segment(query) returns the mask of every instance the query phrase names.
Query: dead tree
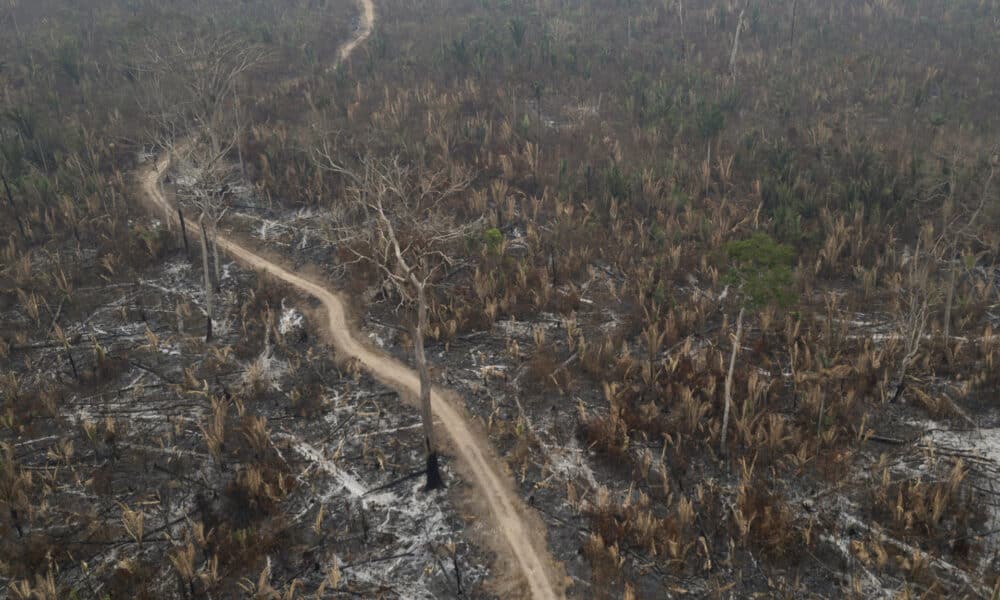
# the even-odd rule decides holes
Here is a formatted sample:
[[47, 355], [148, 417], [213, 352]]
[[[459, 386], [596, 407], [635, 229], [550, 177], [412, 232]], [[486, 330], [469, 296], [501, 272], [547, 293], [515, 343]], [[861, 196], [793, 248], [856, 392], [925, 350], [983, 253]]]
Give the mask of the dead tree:
[[742, 333], [744, 312], [745, 308], [741, 308], [737, 318], [737, 327], [735, 335], [732, 339], [733, 344], [731, 354], [724, 390], [724, 405], [723, 420], [720, 443], [720, 453], [724, 455], [727, 453], [726, 443], [728, 427], [732, 401], [732, 390], [736, 360], [738, 352], [740, 348]]
[[943, 220], [943, 230], [936, 244], [945, 259], [949, 273], [949, 279], [945, 289], [945, 303], [943, 321], [943, 338], [946, 346], [950, 339], [951, 316], [955, 289], [962, 264], [961, 247], [965, 245], [987, 247], [991, 244], [982, 238], [976, 227], [978, 220], [991, 197], [991, 187], [999, 161], [991, 163], [990, 169], [984, 181], [978, 203], [971, 206], [955, 200], [954, 191], [958, 184], [953, 180], [949, 186], [950, 194], [942, 206]]
[[686, 30], [684, 14], [684, 4], [683, 0], [677, 0], [677, 9], [682, 45], [682, 56], [686, 65], [687, 59], [687, 45]]
[[790, 56], [794, 45], [795, 35], [795, 31], [797, 11], [797, 6], [798, 0], [793, 0], [792, 4], [791, 13], [791, 20], [789, 42], [787, 51]]
[[906, 289], [900, 293], [901, 304], [897, 319], [898, 337], [902, 345], [902, 354], [895, 377], [896, 385], [891, 401], [896, 402], [903, 392], [908, 373], [918, 357], [927, 326], [930, 309], [937, 297], [937, 290], [933, 288], [930, 276], [933, 257], [928, 253], [921, 254], [921, 243], [919, 240], [914, 253], [909, 259], [909, 269], [905, 279]]
[[27, 236], [18, 206], [16, 204], [7, 179], [5, 175], [0, 171], [0, 182], [2, 184], [9, 207], [20, 232], [22, 239], [27, 240]]
[[239, 130], [237, 89], [242, 77], [267, 59], [267, 51], [233, 33], [225, 33], [209, 37], [197, 36], [189, 40], [174, 39], [170, 40], [157, 39], [147, 47], [147, 64], [136, 68], [137, 72], [149, 73], [146, 104], [143, 108], [159, 117], [159, 138], [165, 135], [188, 142], [193, 134], [199, 142], [208, 144], [210, 154], [215, 155], [231, 150], [236, 141], [230, 142], [231, 132]]
[[[233, 33], [225, 33], [212, 37], [187, 39], [155, 40], [147, 49], [147, 64], [135, 68], [137, 72], [148, 73], [147, 97], [148, 111], [157, 116], [157, 129], [153, 134], [158, 143], [174, 156], [175, 162], [182, 165], [191, 180], [179, 189], [180, 200], [194, 205], [205, 225], [214, 264], [215, 290], [219, 290], [221, 274], [217, 236], [218, 226], [226, 211], [225, 204], [230, 192], [241, 180], [243, 174], [241, 137], [244, 124], [240, 116], [239, 83], [246, 74], [266, 59], [266, 51]], [[238, 172], [231, 163], [230, 155], [236, 149], [240, 163]]]
[[221, 291], [221, 268], [218, 241], [218, 228], [227, 211], [232, 189], [241, 182], [241, 174], [236, 166], [226, 158], [235, 144], [235, 134], [229, 144], [216, 153], [207, 145], [194, 142], [173, 143], [167, 140], [161, 142], [174, 157], [173, 162], [184, 176], [177, 184], [178, 217], [181, 222], [181, 233], [184, 239], [185, 250], [190, 258], [184, 214], [197, 215], [202, 238], [203, 266], [207, 283], [214, 281], [213, 289], [217, 292]]
[[18, 0], [7, 0], [9, 19], [12, 25], [19, 44], [20, 45], [22, 41], [22, 37], [21, 32], [17, 18], [17, 8], [19, 3]]
[[905, 268], [899, 292], [899, 305], [896, 316], [896, 339], [900, 345], [900, 359], [891, 385], [892, 393], [890, 401], [895, 402], [901, 398], [925, 342], [930, 336], [928, 331], [931, 315], [938, 309], [943, 310], [942, 341], [946, 355], [951, 360], [951, 324], [955, 290], [963, 261], [963, 247], [989, 246], [976, 225], [991, 197], [990, 192], [997, 166], [993, 164], [986, 176], [977, 199], [971, 203], [964, 203], [955, 192], [958, 184], [954, 179], [945, 186], [950, 192], [941, 200], [940, 223], [937, 233], [931, 221], [926, 224], [917, 240], [912, 254], [904, 255], [902, 264]]
[[189, 179], [178, 187], [178, 196], [181, 202], [195, 209], [204, 221], [210, 244], [210, 250], [212, 257], [215, 288], [218, 292], [221, 284], [220, 259], [218, 245], [218, 228], [228, 209], [228, 202], [232, 194], [232, 189], [241, 182], [241, 173], [235, 165], [226, 160], [226, 156], [235, 143], [235, 136], [232, 143], [216, 154], [206, 145], [188, 146], [178, 160]]
[[740, 35], [744, 27], [744, 20], [746, 11], [749, 6], [749, 0], [746, 1], [740, 13], [738, 19], [735, 33], [733, 46], [730, 58], [730, 68], [733, 80], [735, 82], [737, 75], [736, 65], [739, 47]]
[[336, 210], [335, 218], [349, 234], [341, 244], [359, 260], [375, 266], [380, 274], [382, 286], [391, 288], [400, 301], [397, 309], [405, 306], [416, 311], [411, 327], [414, 360], [420, 379], [420, 403], [427, 456], [425, 491], [443, 487], [438, 465], [437, 447], [434, 436], [431, 391], [432, 385], [424, 345], [428, 327], [429, 294], [446, 271], [456, 265], [457, 246], [471, 225], [462, 226], [455, 223], [439, 209], [442, 202], [466, 189], [471, 181], [469, 174], [457, 167], [448, 171], [404, 166], [398, 157], [389, 159], [363, 158], [355, 169], [342, 166], [327, 143], [315, 153], [318, 166], [345, 178], [347, 202]]
[[202, 255], [206, 316], [206, 334], [205, 339], [206, 343], [211, 341], [213, 332], [213, 299], [214, 293], [209, 272], [209, 260], [208, 239], [205, 222], [205, 214], [202, 212], [199, 222], [202, 244]]

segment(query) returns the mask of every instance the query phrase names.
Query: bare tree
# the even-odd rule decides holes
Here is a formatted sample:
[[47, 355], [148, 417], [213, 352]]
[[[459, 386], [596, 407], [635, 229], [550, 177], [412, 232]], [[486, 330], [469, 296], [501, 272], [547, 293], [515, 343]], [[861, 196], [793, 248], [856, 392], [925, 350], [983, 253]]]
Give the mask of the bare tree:
[[[234, 140], [218, 154], [212, 155], [208, 146], [187, 146], [178, 150], [178, 162], [184, 165], [184, 170], [188, 178], [178, 190], [181, 202], [190, 206], [206, 221], [207, 231], [210, 236], [214, 267], [215, 285], [217, 290], [220, 283], [220, 261], [217, 241], [219, 225], [228, 210], [227, 202], [232, 196], [232, 190], [241, 182], [241, 173], [236, 166], [225, 159], [226, 154], [232, 149], [235, 139], [234, 135]], [[180, 150], [185, 150], [181, 155]]]
[[733, 46], [730, 58], [730, 68], [733, 79], [735, 81], [737, 74], [736, 65], [739, 47], [740, 35], [744, 27], [744, 20], [746, 11], [749, 5], [749, 0], [746, 1], [739, 15], [735, 33]]
[[8, 205], [20, 232], [22, 239], [27, 240], [27, 236], [20, 212], [16, 203], [15, 202], [8, 180], [1, 167], [0, 169], [0, 179]]
[[7, 0], [9, 20], [11, 21], [15, 32], [15, 35], [20, 43], [22, 37], [17, 18], [17, 13], [18, 0]]
[[157, 39], [147, 47], [147, 63], [134, 69], [139, 72], [152, 74], [148, 79], [147, 111], [158, 116], [160, 130], [156, 138], [184, 139], [188, 142], [193, 134], [199, 142], [208, 144], [210, 154], [217, 155], [230, 151], [235, 143], [231, 132], [239, 130], [237, 89], [242, 77], [263, 62], [268, 55], [265, 50], [233, 33], [224, 33], [208, 37], [195, 37], [189, 40], [174, 39], [170, 40]]
[[[198, 215], [201, 233], [207, 318], [206, 340], [211, 340], [213, 294], [219, 290], [221, 277], [218, 241], [218, 227], [226, 212], [226, 202], [232, 189], [240, 182], [243, 171], [242, 161], [240, 103], [237, 92], [241, 78], [266, 58], [266, 51], [233, 33], [207, 37], [155, 39], [147, 46], [146, 63], [134, 67], [133, 71], [146, 79], [145, 110], [156, 116], [156, 130], [151, 134], [158, 144], [173, 155], [175, 163], [181, 164], [187, 179], [178, 191], [181, 204], [178, 208], [183, 224], [183, 208], [192, 208]], [[235, 147], [240, 157], [239, 171], [228, 158]]]
[[211, 278], [209, 272], [209, 246], [204, 213], [202, 213], [199, 222], [201, 236], [203, 269], [205, 296], [206, 317], [206, 331], [205, 342], [211, 342], [213, 331], [213, 299], [214, 291], [211, 284]]
[[937, 189], [947, 190], [946, 194], [930, 196], [930, 200], [940, 204], [938, 232], [930, 221], [924, 227], [912, 253], [903, 254], [903, 266], [907, 267], [903, 275], [899, 292], [899, 305], [896, 317], [896, 338], [901, 346], [901, 356], [893, 382], [892, 402], [899, 400], [928, 333], [930, 318], [943, 300], [941, 340], [947, 357], [951, 360], [951, 329], [955, 290], [967, 258], [976, 256], [964, 250], [970, 247], [988, 247], [989, 243], [976, 228], [976, 223], [987, 205], [996, 168], [994, 163], [985, 177], [981, 194], [971, 203], [962, 201], [961, 197], [968, 194], [955, 193], [958, 188], [957, 172], [953, 173], [951, 180], [942, 183]]
[[686, 30], [684, 14], [684, 4], [683, 0], [676, 0], [681, 37], [682, 47], [682, 56], [686, 64], [687, 61], [687, 45]]
[[207, 145], [178, 145], [174, 151], [186, 177], [182, 185], [178, 185], [179, 212], [183, 206], [198, 216], [203, 257], [202, 266], [204, 273], [204, 290], [206, 301], [207, 327], [206, 342], [212, 337], [213, 295], [221, 290], [221, 272], [218, 239], [219, 226], [228, 210], [228, 201], [232, 196], [231, 189], [240, 182], [241, 175], [237, 166], [224, 159], [232, 145], [213, 156]]
[[724, 405], [723, 420], [720, 443], [720, 453], [724, 455], [727, 453], [726, 440], [732, 401], [732, 388], [737, 355], [740, 348], [742, 335], [744, 311], [745, 309], [741, 307], [737, 319], [737, 326], [735, 335], [731, 338], [733, 343], [727, 375], [725, 382], [724, 393]]
[[375, 266], [380, 274], [383, 286], [393, 289], [400, 302], [396, 310], [406, 305], [416, 312], [411, 328], [414, 358], [420, 381], [420, 400], [427, 457], [425, 490], [432, 490], [443, 486], [438, 466], [437, 448], [434, 437], [431, 401], [431, 381], [424, 343], [429, 326], [428, 318], [429, 294], [448, 269], [456, 267], [457, 244], [472, 225], [459, 226], [439, 209], [443, 201], [467, 189], [471, 181], [469, 173], [457, 167], [437, 170], [405, 166], [398, 157], [387, 159], [363, 158], [355, 170], [341, 165], [328, 143], [315, 153], [319, 167], [344, 177], [347, 189], [347, 202], [334, 217], [344, 226], [341, 231], [351, 231], [342, 243], [357, 259]]
[[789, 42], [787, 51], [790, 56], [794, 44], [795, 34], [796, 16], [798, 0], [793, 0], [792, 4], [791, 13], [791, 20]]
[[922, 252], [921, 247], [922, 240], [918, 240], [914, 253], [907, 260], [909, 266], [905, 281], [905, 288], [899, 293], [900, 305], [897, 322], [898, 337], [902, 344], [902, 355], [897, 369], [895, 391], [892, 398], [893, 403], [899, 399], [904, 389], [908, 372], [917, 359], [926, 330], [930, 311], [939, 294], [932, 284], [931, 277], [932, 265], [936, 263], [936, 258], [927, 251]]

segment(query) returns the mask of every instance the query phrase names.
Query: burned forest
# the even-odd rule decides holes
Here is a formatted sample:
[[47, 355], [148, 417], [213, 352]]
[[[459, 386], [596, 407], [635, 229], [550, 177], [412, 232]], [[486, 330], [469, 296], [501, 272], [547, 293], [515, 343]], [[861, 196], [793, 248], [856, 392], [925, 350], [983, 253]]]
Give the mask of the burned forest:
[[496, 0], [5, 0], [0, 3], [0, 597], [13, 600], [255, 598], [487, 599], [834, 598], [1000, 599], [1000, 27], [999, 0]]

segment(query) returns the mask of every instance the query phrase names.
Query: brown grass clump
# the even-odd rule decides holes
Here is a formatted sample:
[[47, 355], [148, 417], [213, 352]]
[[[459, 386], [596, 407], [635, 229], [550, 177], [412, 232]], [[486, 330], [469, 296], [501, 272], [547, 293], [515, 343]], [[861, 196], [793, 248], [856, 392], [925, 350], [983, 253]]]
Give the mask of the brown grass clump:
[[736, 498], [732, 510], [735, 531], [734, 539], [766, 555], [774, 561], [794, 557], [798, 548], [803, 544], [795, 513], [779, 492], [772, 490], [765, 477], [755, 474], [755, 464], [747, 465], [746, 459], [740, 459], [741, 478], [737, 488]]
[[597, 450], [613, 459], [620, 459], [627, 454], [629, 446], [629, 428], [622, 415], [624, 408], [621, 403], [621, 397], [614, 386], [605, 384], [604, 389], [605, 398], [608, 402], [608, 411], [607, 415], [589, 414], [582, 405], [578, 406], [581, 435], [588, 446]]
[[[887, 530], [902, 539], [920, 540], [924, 544], [929, 543], [941, 551], [964, 557], [968, 555], [970, 548], [969, 530], [973, 520], [979, 517], [979, 510], [967, 486], [962, 485], [970, 473], [962, 459], [958, 457], [940, 479], [909, 478], [893, 481], [887, 466], [882, 467], [881, 476], [872, 496], [872, 507], [876, 518], [887, 526]], [[936, 463], [947, 469], [944, 460], [935, 459]], [[936, 471], [936, 464], [932, 464], [931, 471]]]
[[623, 567], [625, 560], [618, 546], [613, 544], [608, 545], [599, 534], [591, 533], [582, 550], [583, 554], [590, 564], [592, 581], [598, 598], [610, 598], [612, 589], [620, 585], [623, 575]]

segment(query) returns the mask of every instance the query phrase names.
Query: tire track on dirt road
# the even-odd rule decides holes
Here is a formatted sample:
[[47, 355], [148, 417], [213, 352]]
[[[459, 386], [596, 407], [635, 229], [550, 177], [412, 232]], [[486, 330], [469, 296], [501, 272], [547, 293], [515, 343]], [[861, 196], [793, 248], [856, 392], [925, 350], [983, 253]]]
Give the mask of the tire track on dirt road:
[[[466, 416], [463, 404], [456, 394], [437, 387], [432, 393], [432, 410], [446, 434], [462, 475], [475, 487], [475, 497], [467, 498], [480, 519], [490, 524], [491, 536], [488, 532], [483, 539], [497, 554], [497, 567], [501, 572], [494, 576], [506, 597], [519, 592], [537, 600], [554, 600], [565, 597], [562, 569], [550, 556], [545, 538], [545, 529], [538, 515], [528, 509], [514, 490], [513, 481], [493, 453], [487, 437], [474, 430]], [[419, 379], [414, 370], [399, 361], [371, 348], [352, 335], [344, 300], [337, 291], [314, 279], [297, 273], [219, 233], [217, 241], [219, 247], [239, 262], [277, 278], [316, 298], [323, 305], [329, 337], [335, 348], [342, 355], [355, 360], [378, 381], [400, 392], [401, 396], [412, 400], [418, 397]], [[138, 172], [143, 197], [149, 205], [175, 222], [177, 213], [160, 188], [161, 180], [169, 168], [171, 158], [168, 153]], [[359, 0], [362, 10], [358, 31], [354, 37], [340, 47], [335, 65], [347, 59], [356, 48], [371, 35], [375, 21], [375, 10], [372, 0]], [[201, 234], [197, 223], [185, 218], [186, 227], [196, 234]], [[510, 586], [503, 575], [509, 575], [518, 584]]]

